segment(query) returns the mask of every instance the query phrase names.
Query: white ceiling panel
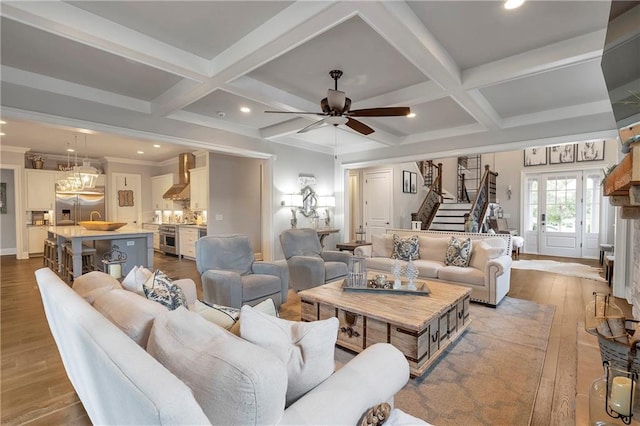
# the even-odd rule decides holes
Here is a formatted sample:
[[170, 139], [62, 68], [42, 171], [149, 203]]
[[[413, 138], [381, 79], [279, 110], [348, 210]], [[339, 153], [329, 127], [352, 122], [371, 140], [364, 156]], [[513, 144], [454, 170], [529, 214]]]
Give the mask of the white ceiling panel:
[[229, 47], [238, 40], [293, 3], [286, 1], [217, 1], [213, 2], [201, 1], [75, 1], [70, 4], [166, 43], [204, 58], [211, 59]]
[[334, 83], [328, 72], [337, 68], [345, 73], [338, 82], [338, 89], [346, 92], [354, 104], [353, 109], [357, 108], [357, 101], [376, 96], [426, 81], [427, 77], [423, 74], [359, 17], [354, 17], [299, 46], [255, 70], [250, 73], [251, 77], [317, 103], [320, 111], [320, 100], [326, 96], [328, 88], [334, 89]]
[[[503, 117], [510, 117], [527, 114], [603, 100], [607, 100], [606, 93], [606, 88], [600, 67], [599, 61], [591, 61], [576, 66], [564, 68], [502, 83], [482, 89], [481, 92], [495, 109], [498, 114]], [[555, 82], [564, 82], [560, 86]]]
[[601, 29], [603, 24], [603, 16], [607, 16], [609, 11], [609, 1], [528, 1], [516, 10], [507, 10], [503, 7], [504, 1], [410, 1], [408, 4], [427, 28], [447, 50], [461, 69], [465, 69], [491, 62]]
[[1, 23], [1, 60], [4, 65], [74, 83], [140, 99], [150, 101], [180, 81], [179, 77], [89, 46], [48, 33], [8, 19], [2, 18]]

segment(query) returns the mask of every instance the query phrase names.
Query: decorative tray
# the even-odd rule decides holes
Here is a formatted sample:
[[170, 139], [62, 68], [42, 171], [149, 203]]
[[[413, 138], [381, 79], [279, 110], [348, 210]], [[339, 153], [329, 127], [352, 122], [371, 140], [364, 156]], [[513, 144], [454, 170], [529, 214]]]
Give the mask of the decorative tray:
[[405, 294], [427, 296], [431, 293], [425, 281], [415, 280], [414, 281], [415, 288], [409, 288], [408, 284], [408, 280], [401, 280], [401, 284], [399, 288], [393, 288], [393, 281], [389, 281], [387, 280], [385, 285], [381, 286], [372, 279], [367, 280], [366, 287], [356, 287], [348, 285], [348, 280], [344, 279], [342, 286], [342, 290], [350, 292], [366, 292], [375, 293], [398, 294]]

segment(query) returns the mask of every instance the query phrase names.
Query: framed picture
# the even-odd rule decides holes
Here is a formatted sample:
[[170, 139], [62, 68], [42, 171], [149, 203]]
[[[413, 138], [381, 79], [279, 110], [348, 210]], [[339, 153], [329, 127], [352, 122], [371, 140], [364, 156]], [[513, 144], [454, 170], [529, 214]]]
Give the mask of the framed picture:
[[557, 145], [549, 147], [549, 163], [554, 164], [573, 163], [575, 160], [575, 144], [570, 144], [566, 145]]
[[410, 193], [411, 191], [411, 172], [405, 170], [403, 173], [402, 186], [403, 184], [403, 193]]
[[546, 165], [547, 161], [546, 148], [542, 147], [536, 147], [534, 148], [526, 148], [524, 151], [524, 166], [529, 166]]
[[582, 142], [577, 144], [577, 161], [580, 162], [593, 161], [597, 161], [604, 160], [604, 141], [589, 141], [587, 142]]
[[415, 172], [411, 172], [410, 177], [410, 192], [414, 194], [418, 193], [417, 192], [417, 173]]
[[7, 191], [6, 184], [7, 183], [4, 182], [0, 183], [0, 214], [7, 214]]

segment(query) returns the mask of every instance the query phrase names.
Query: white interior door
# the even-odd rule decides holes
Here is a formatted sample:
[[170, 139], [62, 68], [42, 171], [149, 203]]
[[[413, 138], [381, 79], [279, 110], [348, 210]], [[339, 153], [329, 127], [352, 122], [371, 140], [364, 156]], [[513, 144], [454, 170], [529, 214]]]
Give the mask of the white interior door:
[[540, 216], [540, 253], [545, 255], [575, 257], [580, 257], [582, 253], [582, 176], [582, 172], [568, 172], [543, 174], [541, 179]]
[[376, 235], [385, 233], [386, 229], [391, 226], [391, 220], [393, 212], [393, 171], [390, 169], [365, 172], [364, 193], [364, 203], [365, 223], [367, 235], [367, 240], [371, 242], [371, 235]]
[[141, 215], [142, 211], [141, 200], [141, 176], [137, 174], [112, 173], [112, 184], [109, 190], [109, 197], [114, 219], [113, 220], [117, 222], [126, 222], [130, 226], [141, 226]]

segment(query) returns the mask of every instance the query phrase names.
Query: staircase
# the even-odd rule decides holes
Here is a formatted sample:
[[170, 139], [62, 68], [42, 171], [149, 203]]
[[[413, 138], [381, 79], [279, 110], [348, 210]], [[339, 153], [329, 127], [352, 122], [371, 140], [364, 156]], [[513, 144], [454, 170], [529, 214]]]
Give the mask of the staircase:
[[431, 230], [464, 232], [465, 216], [471, 209], [473, 203], [451, 203], [445, 202], [440, 205], [432, 222], [429, 228]]

